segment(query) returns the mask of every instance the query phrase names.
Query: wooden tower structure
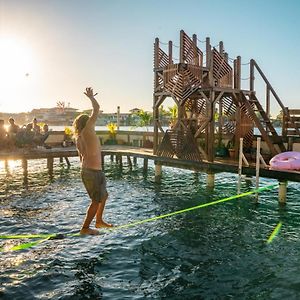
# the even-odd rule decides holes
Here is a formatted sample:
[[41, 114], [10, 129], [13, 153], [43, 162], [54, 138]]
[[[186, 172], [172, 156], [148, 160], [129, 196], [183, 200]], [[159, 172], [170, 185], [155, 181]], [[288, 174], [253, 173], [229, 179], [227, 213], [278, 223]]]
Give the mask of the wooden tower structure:
[[[295, 134], [299, 136], [300, 131], [297, 125], [289, 115], [288, 110], [283, 104], [257, 63], [252, 59], [249, 63], [249, 89], [241, 89], [241, 57], [239, 56], [234, 59], [230, 59], [224, 48], [223, 42], [219, 42], [218, 47], [212, 47], [209, 38], [202, 42], [205, 46], [204, 51], [197, 45], [199, 41], [195, 33], [191, 38], [181, 29], [180, 34], [179, 57], [177, 61], [173, 56], [173, 42], [169, 40], [167, 52], [161, 48], [159, 39], [155, 38], [154, 49], [154, 84], [153, 105], [154, 127], [154, 153], [161, 156], [174, 157], [190, 160], [214, 160], [216, 147], [226, 139], [233, 145], [237, 157], [240, 137], [243, 137], [245, 149], [252, 147], [254, 127], [258, 128], [264, 141], [273, 155], [286, 150], [284, 136], [279, 136], [270, 121], [270, 94], [274, 97], [282, 110], [286, 127], [292, 127]], [[160, 107], [167, 98], [172, 98], [178, 109], [177, 117], [173, 122], [172, 127], [165, 131], [161, 125]], [[265, 108], [260, 102], [254, 88], [255, 72], [260, 75], [266, 86]], [[163, 139], [159, 140], [159, 131], [164, 133]]]

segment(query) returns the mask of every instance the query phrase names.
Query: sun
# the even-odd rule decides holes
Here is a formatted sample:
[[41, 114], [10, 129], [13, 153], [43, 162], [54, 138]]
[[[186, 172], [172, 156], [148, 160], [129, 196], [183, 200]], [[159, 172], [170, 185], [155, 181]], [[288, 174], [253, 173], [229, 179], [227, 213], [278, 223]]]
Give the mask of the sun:
[[0, 57], [1, 75], [1, 79], [7, 80], [11, 80], [12, 78], [21, 77], [28, 75], [33, 65], [33, 59], [32, 54], [29, 47], [26, 43], [16, 39], [12, 38], [0, 38]]
[[[24, 91], [28, 82], [31, 77], [32, 72], [34, 72], [35, 66], [35, 62], [33, 52], [29, 44], [25, 40], [19, 39], [12, 37], [6, 37], [0, 36], [0, 80], [1, 84], [0, 95], [0, 111], [8, 111], [8, 107], [12, 107], [12, 101], [13, 101], [12, 97], [15, 93], [16, 98], [24, 95]], [[14, 103], [15, 108], [19, 103]]]

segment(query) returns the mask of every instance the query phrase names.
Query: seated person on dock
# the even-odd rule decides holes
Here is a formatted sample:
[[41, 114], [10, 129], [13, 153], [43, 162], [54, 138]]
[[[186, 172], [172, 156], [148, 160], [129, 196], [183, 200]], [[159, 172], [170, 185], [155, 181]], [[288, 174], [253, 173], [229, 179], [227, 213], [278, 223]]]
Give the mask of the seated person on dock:
[[86, 216], [80, 232], [82, 234], [96, 235], [100, 232], [89, 227], [95, 216], [96, 220], [95, 228], [106, 227], [112, 227], [112, 225], [105, 222], [102, 217], [105, 205], [108, 195], [106, 188], [106, 180], [105, 175], [102, 170], [101, 145], [95, 131], [95, 123], [96, 123], [100, 107], [96, 99], [92, 88], [86, 88], [86, 92], [84, 93], [91, 101], [93, 108], [91, 116], [84, 114], [79, 115], [74, 121], [74, 125], [76, 138], [76, 145], [79, 153], [82, 166], [81, 177], [87, 191], [92, 201], [86, 213]]
[[25, 125], [20, 129], [16, 135], [16, 145], [19, 147], [28, 147], [30, 148], [34, 146], [34, 132], [32, 131], [33, 125], [32, 127], [32, 123], [28, 123], [25, 127]]
[[32, 129], [34, 133], [40, 134], [41, 129], [37, 122], [37, 120], [35, 117], [32, 121]]
[[14, 123], [16, 122], [15, 121], [11, 116], [8, 121], [10, 125], [7, 128], [7, 133], [9, 146], [14, 147], [16, 142], [16, 135], [20, 129], [18, 125]]
[[49, 135], [49, 128], [48, 124], [44, 124], [43, 127], [43, 131], [41, 133], [41, 141], [43, 145], [45, 141], [48, 137]]

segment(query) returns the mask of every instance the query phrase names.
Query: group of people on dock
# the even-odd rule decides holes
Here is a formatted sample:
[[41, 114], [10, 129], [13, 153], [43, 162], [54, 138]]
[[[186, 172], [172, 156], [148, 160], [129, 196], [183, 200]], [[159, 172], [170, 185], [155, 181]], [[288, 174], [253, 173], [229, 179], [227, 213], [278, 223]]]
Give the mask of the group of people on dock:
[[11, 116], [8, 120], [9, 125], [6, 128], [4, 120], [0, 119], [0, 150], [4, 149], [9, 150], [16, 148], [32, 148], [38, 146], [38, 145], [43, 146], [45, 141], [49, 135], [49, 128], [48, 124], [45, 124], [41, 127], [38, 123], [37, 119], [35, 118], [29, 123], [25, 125], [21, 126], [17, 125]]

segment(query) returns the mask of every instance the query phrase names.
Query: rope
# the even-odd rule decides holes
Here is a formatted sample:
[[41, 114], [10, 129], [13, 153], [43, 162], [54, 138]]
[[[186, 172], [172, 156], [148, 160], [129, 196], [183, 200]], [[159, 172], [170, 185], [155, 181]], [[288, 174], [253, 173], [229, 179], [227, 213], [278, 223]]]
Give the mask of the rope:
[[166, 214], [142, 220], [127, 224], [114, 227], [111, 229], [122, 229], [126, 228], [131, 227], [149, 222], [152, 222], [161, 219], [173, 216], [179, 214], [206, 207], [225, 202], [243, 197], [248, 196], [252, 194], [261, 192], [265, 190], [269, 190], [273, 189], [278, 186], [276, 183], [275, 185], [271, 185], [264, 187], [259, 188], [255, 190], [236, 195], [218, 200], [202, 204], [192, 207], [180, 210]]
[[[250, 191], [225, 198], [210, 202], [191, 207], [173, 212], [161, 215], [146, 219], [137, 221], [130, 223], [109, 228], [111, 230], [115, 230], [127, 228], [150, 222], [180, 214], [198, 209], [210, 206], [221, 203], [240, 198], [254, 194], [259, 193], [266, 190], [271, 190], [279, 186], [277, 184], [273, 184]], [[17, 239], [32, 238], [59, 239], [64, 237], [64, 234], [29, 234], [27, 235], [0, 235], [0, 239]], [[68, 236], [79, 236], [79, 233], [69, 233], [65, 235]]]
[[282, 224], [281, 220], [274, 229], [269, 237], [266, 242], [268, 244], [270, 244], [277, 235], [282, 225]]

